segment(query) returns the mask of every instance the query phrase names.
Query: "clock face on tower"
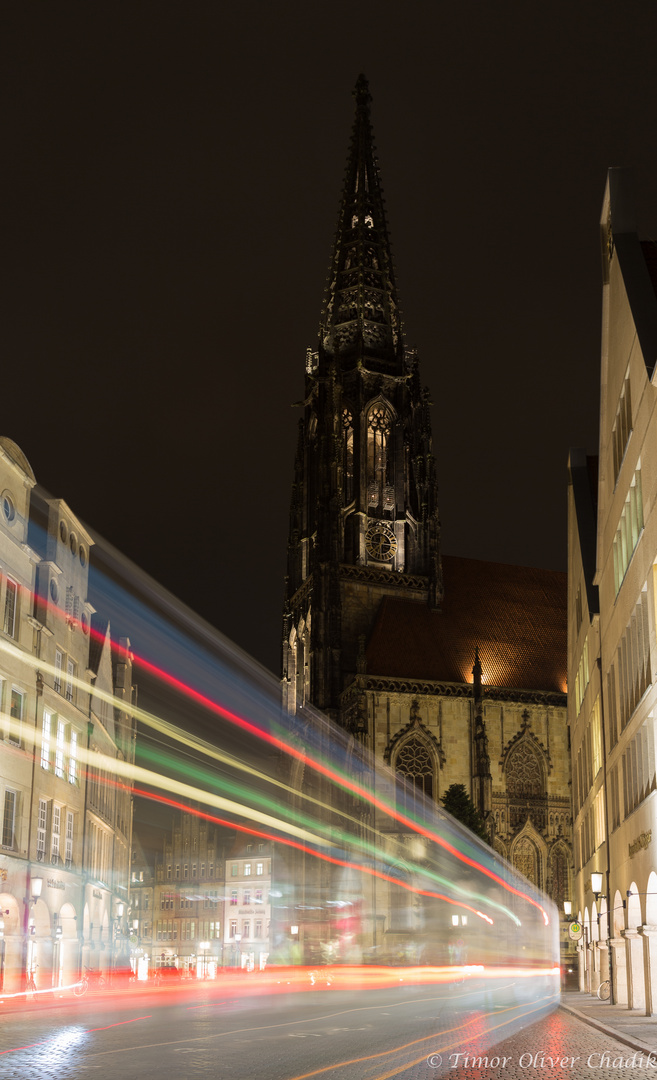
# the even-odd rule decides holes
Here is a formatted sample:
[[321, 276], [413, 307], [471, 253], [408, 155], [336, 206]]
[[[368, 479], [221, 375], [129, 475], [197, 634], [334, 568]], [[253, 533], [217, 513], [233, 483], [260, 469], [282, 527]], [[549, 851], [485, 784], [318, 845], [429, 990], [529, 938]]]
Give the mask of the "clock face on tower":
[[373, 559], [384, 562], [393, 559], [397, 549], [397, 542], [393, 529], [387, 524], [383, 522], [375, 522], [368, 526], [365, 538], [365, 544], [368, 555]]

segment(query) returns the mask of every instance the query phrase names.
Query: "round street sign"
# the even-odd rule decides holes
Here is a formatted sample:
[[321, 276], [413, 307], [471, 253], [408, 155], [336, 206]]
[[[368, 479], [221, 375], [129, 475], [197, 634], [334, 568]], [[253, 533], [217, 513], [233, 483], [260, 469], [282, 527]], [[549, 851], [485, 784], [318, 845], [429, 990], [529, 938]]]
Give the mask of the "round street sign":
[[569, 938], [572, 940], [579, 940], [582, 935], [582, 925], [578, 922], [575, 921], [570, 923], [568, 928]]

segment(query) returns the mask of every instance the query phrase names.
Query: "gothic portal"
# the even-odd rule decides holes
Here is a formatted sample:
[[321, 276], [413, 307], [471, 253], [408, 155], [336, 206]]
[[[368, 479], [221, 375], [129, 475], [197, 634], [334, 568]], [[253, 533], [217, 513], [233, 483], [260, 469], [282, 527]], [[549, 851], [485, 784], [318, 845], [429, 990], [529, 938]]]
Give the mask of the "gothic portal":
[[523, 868], [540, 887], [568, 892], [568, 848], [571, 830], [568, 735], [566, 721], [566, 574], [441, 555], [436, 469], [432, 448], [429, 394], [420, 381], [418, 355], [405, 346], [379, 172], [374, 150], [368, 84], [362, 75], [355, 87], [355, 117], [317, 347], [308, 351], [291, 502], [283, 636], [283, 696], [288, 713], [296, 714], [308, 703], [322, 710], [413, 784], [423, 797], [438, 800], [451, 783], [463, 783], [484, 816], [496, 848]]

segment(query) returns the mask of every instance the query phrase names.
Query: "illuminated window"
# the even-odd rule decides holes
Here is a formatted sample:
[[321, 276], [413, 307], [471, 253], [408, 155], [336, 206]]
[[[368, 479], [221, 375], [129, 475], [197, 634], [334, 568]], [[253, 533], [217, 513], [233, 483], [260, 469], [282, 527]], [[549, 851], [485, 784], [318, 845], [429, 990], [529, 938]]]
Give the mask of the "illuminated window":
[[68, 777], [69, 783], [74, 784], [77, 782], [77, 743], [78, 737], [76, 732], [71, 731], [70, 737], [69, 748]]
[[55, 759], [55, 773], [59, 778], [64, 778], [64, 753], [66, 726], [65, 722], [60, 718], [57, 723]]
[[18, 584], [8, 577], [6, 583], [6, 590], [3, 628], [5, 633], [15, 638], [18, 589]]
[[367, 426], [367, 491], [369, 508], [389, 512], [394, 511], [394, 484], [391, 440], [392, 418], [390, 411], [381, 403], [377, 403], [369, 410]]
[[251, 863], [245, 863], [244, 866], [244, 876], [250, 876], [251, 874]]
[[41, 767], [46, 770], [49, 770], [50, 760], [50, 746], [52, 713], [45, 708], [43, 712], [42, 727], [41, 754]]
[[[349, 505], [354, 497], [354, 439], [353, 416], [349, 408], [345, 407], [342, 413], [343, 439], [343, 499], [344, 505]], [[262, 850], [260, 844], [258, 850]]]
[[256, 875], [258, 875], [259, 876], [263, 874], [263, 862], [257, 862], [256, 865]]

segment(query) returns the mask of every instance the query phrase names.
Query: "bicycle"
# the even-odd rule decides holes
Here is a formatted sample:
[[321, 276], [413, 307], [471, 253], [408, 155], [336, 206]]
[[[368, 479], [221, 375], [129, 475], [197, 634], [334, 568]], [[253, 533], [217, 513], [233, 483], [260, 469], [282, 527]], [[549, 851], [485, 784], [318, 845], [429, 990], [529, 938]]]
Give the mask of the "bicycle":
[[610, 996], [611, 988], [610, 980], [604, 980], [600, 985], [598, 989], [597, 994], [600, 1000], [608, 1000]]
[[81, 978], [79, 982], [75, 984], [74, 989], [75, 996], [82, 996], [88, 992], [93, 985], [93, 989], [101, 989], [105, 987], [105, 979], [100, 973], [94, 972], [87, 968]]

